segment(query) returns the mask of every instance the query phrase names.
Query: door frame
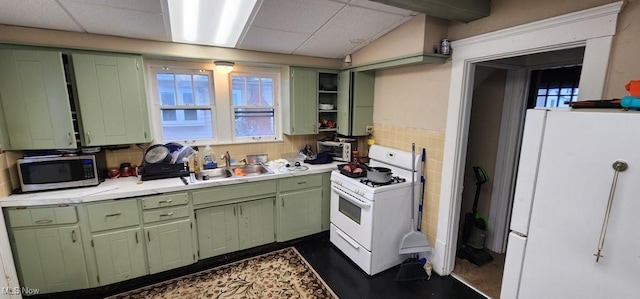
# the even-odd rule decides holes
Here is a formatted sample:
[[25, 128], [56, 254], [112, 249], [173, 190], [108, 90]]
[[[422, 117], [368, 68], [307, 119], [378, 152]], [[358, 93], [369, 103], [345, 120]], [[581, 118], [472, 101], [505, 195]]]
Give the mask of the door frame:
[[439, 201], [438, 222], [435, 249], [432, 256], [433, 268], [439, 275], [447, 275], [451, 273], [454, 266], [463, 187], [464, 173], [474, 76], [476, 63], [498, 59], [507, 58], [578, 47], [585, 47], [582, 73], [579, 85], [580, 91], [579, 100], [601, 98], [603, 94], [612, 42], [616, 29], [617, 17], [622, 7], [623, 1], [597, 7], [505, 29], [452, 42], [453, 53], [452, 58], [452, 67], [442, 171], [441, 192]]

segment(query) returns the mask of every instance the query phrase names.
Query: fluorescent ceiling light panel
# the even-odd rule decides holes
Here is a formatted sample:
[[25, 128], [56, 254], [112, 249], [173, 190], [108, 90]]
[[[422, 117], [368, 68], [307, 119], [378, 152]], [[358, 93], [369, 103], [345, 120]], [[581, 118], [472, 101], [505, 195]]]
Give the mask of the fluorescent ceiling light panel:
[[173, 41], [177, 42], [209, 45], [223, 47], [235, 47], [242, 32], [258, 0], [168, 0], [169, 11]]

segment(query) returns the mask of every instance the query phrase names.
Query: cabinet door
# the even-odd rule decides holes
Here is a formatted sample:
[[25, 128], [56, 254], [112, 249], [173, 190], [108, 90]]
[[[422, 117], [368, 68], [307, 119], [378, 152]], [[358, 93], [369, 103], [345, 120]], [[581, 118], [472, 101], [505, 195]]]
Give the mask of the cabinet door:
[[75, 74], [85, 146], [94, 146], [148, 142], [150, 137], [143, 77], [141, 61], [139, 57], [131, 56], [108, 56], [81, 54], [73, 54], [73, 65]]
[[274, 198], [267, 198], [238, 204], [239, 210], [239, 233], [240, 249], [245, 249], [273, 242], [275, 241], [274, 202]]
[[289, 115], [290, 127], [285, 129], [289, 135], [299, 135], [316, 134], [318, 130], [318, 74], [317, 70], [300, 68], [291, 68], [291, 84], [289, 110]]
[[322, 201], [321, 224], [322, 222], [321, 229], [323, 232], [329, 230], [330, 220], [330, 210], [331, 184], [330, 180], [331, 172], [326, 173], [322, 174]]
[[188, 218], [183, 220], [174, 222], [151, 226], [145, 228], [145, 236], [147, 239], [147, 253], [149, 264], [149, 272], [152, 274], [188, 265], [196, 261], [192, 243], [191, 222]]
[[93, 235], [93, 243], [95, 252], [98, 271], [98, 280], [101, 286], [145, 275], [146, 273], [144, 248], [143, 243], [144, 239], [137, 227], [132, 229], [124, 230]]
[[8, 149], [48, 149], [75, 148], [76, 144], [66, 80], [61, 53], [57, 52], [16, 50], [0, 50], [0, 98], [5, 119], [8, 139], [10, 143], [4, 146]]
[[373, 124], [373, 110], [375, 75], [371, 72], [355, 72], [353, 75], [352, 95], [353, 107], [351, 126], [351, 136], [367, 136], [366, 127]]
[[225, 205], [196, 210], [196, 220], [198, 232], [199, 254], [200, 258], [206, 258], [215, 256], [229, 252], [239, 250], [237, 212], [237, 205]]
[[339, 74], [338, 81], [338, 105], [337, 103], [338, 113], [337, 122], [339, 134], [351, 136], [367, 136], [366, 126], [373, 124], [373, 110], [375, 73], [371, 72], [358, 72], [344, 71]]
[[351, 130], [350, 119], [351, 112], [350, 97], [351, 71], [341, 71], [338, 76], [338, 85], [337, 104], [337, 108], [338, 112], [336, 121], [337, 123], [337, 133], [348, 136]]
[[322, 188], [314, 188], [280, 195], [280, 201], [279, 226], [280, 230], [278, 234], [278, 241], [285, 241], [320, 232], [322, 227], [321, 213], [322, 207]]
[[78, 225], [66, 227], [15, 230], [13, 233], [15, 241], [15, 252], [19, 273], [21, 273], [21, 286], [38, 289], [42, 293], [46, 293], [88, 288], [88, 280], [80, 229]]

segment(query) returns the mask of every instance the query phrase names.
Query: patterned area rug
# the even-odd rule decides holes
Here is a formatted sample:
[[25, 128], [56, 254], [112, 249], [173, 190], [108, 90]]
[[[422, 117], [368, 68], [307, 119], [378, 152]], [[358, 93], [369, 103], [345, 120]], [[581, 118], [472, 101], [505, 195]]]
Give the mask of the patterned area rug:
[[299, 253], [292, 247], [283, 249], [207, 270], [149, 286], [113, 296], [108, 298], [241, 298], [338, 298], [333, 292]]

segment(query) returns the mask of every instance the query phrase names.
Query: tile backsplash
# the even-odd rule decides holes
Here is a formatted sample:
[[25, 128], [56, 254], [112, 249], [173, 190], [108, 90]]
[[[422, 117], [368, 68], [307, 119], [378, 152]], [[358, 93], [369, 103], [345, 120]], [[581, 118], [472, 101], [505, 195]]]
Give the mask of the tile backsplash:
[[425, 163], [426, 165], [424, 170], [426, 183], [422, 222], [422, 231], [426, 232], [429, 241], [433, 246], [436, 237], [440, 191], [440, 184], [442, 176], [442, 166], [444, 146], [444, 132], [435, 131], [415, 128], [401, 127], [385, 124], [376, 124], [374, 126], [374, 143], [381, 145], [407, 151], [411, 151], [411, 144], [416, 143], [416, 151], [420, 152], [422, 148], [426, 148], [427, 155]]

